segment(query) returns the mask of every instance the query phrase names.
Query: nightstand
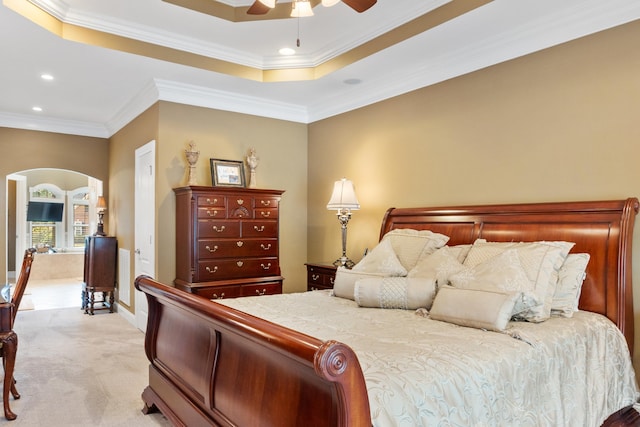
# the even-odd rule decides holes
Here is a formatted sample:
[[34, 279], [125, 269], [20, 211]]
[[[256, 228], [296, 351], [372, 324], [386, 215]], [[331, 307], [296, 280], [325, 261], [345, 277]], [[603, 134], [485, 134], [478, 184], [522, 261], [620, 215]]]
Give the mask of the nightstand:
[[331, 289], [333, 288], [336, 271], [337, 268], [331, 264], [323, 263], [306, 263], [307, 269], [307, 290], [309, 291], [316, 290]]

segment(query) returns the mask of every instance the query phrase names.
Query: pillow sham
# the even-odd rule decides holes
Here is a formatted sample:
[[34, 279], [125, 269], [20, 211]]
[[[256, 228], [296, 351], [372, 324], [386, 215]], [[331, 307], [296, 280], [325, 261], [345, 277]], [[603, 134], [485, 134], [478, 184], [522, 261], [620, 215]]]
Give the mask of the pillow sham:
[[378, 278], [386, 277], [386, 274], [377, 272], [367, 272], [350, 270], [344, 267], [337, 267], [336, 274], [334, 281], [333, 292], [333, 296], [354, 300], [354, 296], [355, 284], [359, 279]]
[[528, 313], [521, 313], [525, 320], [536, 322], [543, 321], [550, 317], [552, 300], [559, 270], [574, 243], [558, 241], [520, 242], [489, 242], [479, 239], [472, 246], [463, 264], [469, 267], [473, 267], [509, 249], [516, 250], [522, 266], [533, 286], [537, 301], [543, 303], [530, 309]]
[[496, 331], [504, 331], [508, 325], [514, 305], [518, 297], [518, 293], [505, 293], [471, 289], [462, 289], [449, 286], [444, 286], [438, 291], [429, 314], [430, 318], [463, 326]]
[[537, 293], [534, 285], [529, 279], [520, 261], [518, 253], [515, 249], [509, 249], [471, 268], [466, 267], [448, 277], [451, 286], [462, 289], [469, 289], [503, 293], [516, 293], [518, 296], [514, 305], [512, 315], [525, 318], [529, 311], [543, 305], [544, 296]]
[[575, 254], [569, 254], [562, 265], [558, 274], [558, 282], [553, 297], [551, 308], [551, 314], [563, 317], [572, 317], [573, 313], [578, 311], [578, 304], [582, 285], [586, 276], [586, 268], [590, 259], [590, 254], [586, 253], [577, 253]]
[[407, 271], [400, 262], [393, 248], [390, 240], [383, 239], [380, 243], [373, 248], [365, 257], [352, 268], [352, 271], [371, 273], [379, 273], [388, 276], [407, 276]]
[[430, 255], [421, 258], [413, 269], [409, 271], [407, 277], [414, 278], [431, 278], [435, 279], [438, 286], [447, 284], [450, 276], [464, 269], [463, 264], [459, 261], [458, 256], [460, 249], [444, 246]]
[[398, 277], [388, 277], [384, 278], [358, 279], [355, 285], [354, 297], [357, 304], [362, 307], [394, 309], [409, 309], [414, 310], [420, 308], [431, 308], [436, 292], [435, 280], [431, 279]]
[[434, 252], [439, 248], [445, 245], [450, 240], [448, 236], [427, 230], [403, 229], [393, 229], [383, 236], [383, 240], [390, 240], [393, 249], [402, 265], [407, 270], [412, 269], [420, 258]]

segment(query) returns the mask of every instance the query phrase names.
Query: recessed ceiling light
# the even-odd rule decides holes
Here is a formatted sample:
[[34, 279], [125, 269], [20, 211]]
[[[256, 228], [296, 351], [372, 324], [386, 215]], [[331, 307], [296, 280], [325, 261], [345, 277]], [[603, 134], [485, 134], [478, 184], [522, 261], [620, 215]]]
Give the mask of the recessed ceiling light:
[[295, 54], [295, 50], [291, 48], [282, 48], [279, 50], [279, 54], [288, 56], [293, 55]]
[[42, 108], [38, 106], [34, 106], [33, 108], [32, 106], [32, 110], [36, 112], [42, 112], [43, 110]]
[[352, 85], [356, 85], [362, 83], [362, 80], [360, 79], [354, 78], [350, 78], [343, 81], [345, 84]]
[[54, 77], [52, 75], [48, 74], [44, 73], [46, 74], [42, 74], [40, 77], [44, 80], [50, 81], [54, 79]]

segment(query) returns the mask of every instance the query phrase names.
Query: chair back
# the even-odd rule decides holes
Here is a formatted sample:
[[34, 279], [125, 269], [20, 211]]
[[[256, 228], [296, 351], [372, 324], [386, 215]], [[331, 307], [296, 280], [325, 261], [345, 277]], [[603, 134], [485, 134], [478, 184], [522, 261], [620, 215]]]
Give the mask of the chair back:
[[25, 252], [20, 273], [18, 278], [11, 298], [11, 302], [13, 305], [13, 309], [11, 323], [13, 325], [18, 309], [26, 288], [30, 274], [32, 264], [36, 250], [35, 248], [27, 248]]

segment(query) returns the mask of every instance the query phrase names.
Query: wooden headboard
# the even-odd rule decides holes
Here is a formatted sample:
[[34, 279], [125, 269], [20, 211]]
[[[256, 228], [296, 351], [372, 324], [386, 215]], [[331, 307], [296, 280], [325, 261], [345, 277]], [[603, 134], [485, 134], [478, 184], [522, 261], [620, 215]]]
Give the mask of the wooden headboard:
[[548, 203], [472, 206], [428, 208], [391, 208], [385, 214], [379, 238], [390, 230], [400, 228], [427, 229], [450, 236], [449, 245], [473, 243], [478, 237], [493, 241], [520, 241], [557, 240], [575, 242], [572, 253], [589, 253], [591, 257], [588, 265], [579, 305], [581, 309], [605, 315], [617, 325], [624, 335], [633, 354], [634, 322], [632, 289], [631, 260], [634, 221], [639, 208], [638, 198], [629, 198], [625, 200], [586, 202]]

